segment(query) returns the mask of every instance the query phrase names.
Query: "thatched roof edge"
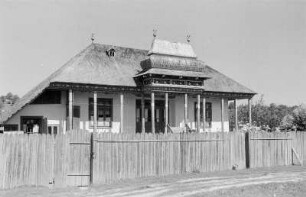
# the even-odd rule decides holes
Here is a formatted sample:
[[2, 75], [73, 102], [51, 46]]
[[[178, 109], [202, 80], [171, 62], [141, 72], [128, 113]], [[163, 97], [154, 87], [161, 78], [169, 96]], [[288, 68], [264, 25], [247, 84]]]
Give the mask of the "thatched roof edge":
[[4, 115], [0, 121], [0, 123], [4, 123], [10, 118], [30, 103], [42, 93], [50, 84], [55, 77], [59, 75], [62, 71], [63, 70], [68, 67], [76, 61], [83, 57], [86, 52], [86, 51], [90, 50], [93, 46], [93, 44], [89, 45], [89, 46], [73, 57], [65, 64], [40, 83], [28, 92], [12, 106], [8, 113]]

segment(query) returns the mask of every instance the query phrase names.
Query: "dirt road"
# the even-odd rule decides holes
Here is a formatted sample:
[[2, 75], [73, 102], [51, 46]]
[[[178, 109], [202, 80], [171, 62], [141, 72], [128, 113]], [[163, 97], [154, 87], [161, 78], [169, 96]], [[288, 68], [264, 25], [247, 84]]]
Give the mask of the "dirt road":
[[256, 197], [267, 196], [306, 196], [306, 167], [281, 167], [279, 168], [270, 168], [235, 171], [229, 171], [213, 173], [201, 173], [181, 175], [173, 175], [165, 177], [153, 177], [137, 179], [105, 185], [95, 186], [91, 188], [76, 188], [54, 189], [29, 187], [17, 188], [12, 190], [0, 191], [0, 196], [48, 196], [91, 196], [95, 197], [106, 196], [112, 197], [135, 196], [191, 196], [208, 196], [212, 197], [219, 196], [252, 196]]

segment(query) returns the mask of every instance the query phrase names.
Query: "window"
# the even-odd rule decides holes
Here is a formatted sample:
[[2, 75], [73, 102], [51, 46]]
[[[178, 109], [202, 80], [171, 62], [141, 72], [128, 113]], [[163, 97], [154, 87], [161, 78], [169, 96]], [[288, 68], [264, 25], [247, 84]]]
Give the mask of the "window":
[[[113, 107], [112, 99], [98, 98], [97, 101], [97, 123], [99, 127], [111, 127], [112, 119], [112, 105]], [[94, 114], [94, 109], [93, 98], [89, 98], [89, 119], [91, 123], [91, 126], [93, 126]]]
[[[80, 106], [73, 106], [73, 118], [80, 118]], [[67, 104], [66, 112], [68, 118], [69, 115], [69, 106]]]
[[56, 125], [49, 125], [48, 128], [48, 134], [56, 135], [58, 132], [58, 127], [60, 126]]
[[[207, 127], [211, 128], [212, 124], [212, 103], [208, 102], [206, 102], [205, 109], [205, 113], [206, 111], [205, 117], [206, 127]], [[200, 118], [201, 126], [203, 126], [203, 112], [202, 107], [203, 109], [203, 104], [201, 101], [200, 106]], [[195, 102], [194, 106], [195, 122], [197, 119], [197, 107], [196, 109], [197, 102]]]
[[31, 104], [61, 104], [61, 91], [49, 90], [47, 90], [45, 91], [34, 100]]
[[4, 131], [18, 131], [18, 125], [16, 124], [7, 124], [3, 125], [0, 125], [0, 127], [3, 129], [0, 129], [0, 133]]

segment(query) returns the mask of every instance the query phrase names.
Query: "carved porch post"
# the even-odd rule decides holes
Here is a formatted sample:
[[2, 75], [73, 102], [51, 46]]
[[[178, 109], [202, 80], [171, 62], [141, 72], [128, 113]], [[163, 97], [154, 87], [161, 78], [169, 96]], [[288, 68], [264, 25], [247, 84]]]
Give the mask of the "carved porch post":
[[73, 128], [73, 93], [72, 89], [69, 89], [69, 107], [68, 105], [69, 109], [69, 115], [68, 113], [69, 119], [68, 117], [69, 121], [69, 130], [72, 130]]
[[200, 95], [197, 95], [197, 131], [199, 134], [200, 130], [200, 123], [201, 125], [200, 118], [200, 104], [201, 100], [200, 99]]
[[167, 129], [168, 131], [167, 127], [168, 129], [168, 94], [166, 91], [165, 96], [165, 132], [163, 133], [167, 134]]
[[124, 129], [124, 96], [121, 92], [120, 97], [120, 133], [123, 133], [124, 132], [123, 127]]
[[143, 93], [141, 100], [141, 114], [142, 118], [141, 116], [142, 125], [141, 123], [142, 127], [142, 133], [145, 133], [145, 102], [144, 95]]
[[93, 102], [94, 106], [94, 117], [93, 115], [94, 121], [93, 119], [94, 123], [94, 132], [97, 132], [97, 93], [95, 90], [93, 94], [94, 94]]
[[152, 92], [151, 95], [151, 120], [152, 132], [154, 135], [155, 131], [155, 103], [154, 92]]

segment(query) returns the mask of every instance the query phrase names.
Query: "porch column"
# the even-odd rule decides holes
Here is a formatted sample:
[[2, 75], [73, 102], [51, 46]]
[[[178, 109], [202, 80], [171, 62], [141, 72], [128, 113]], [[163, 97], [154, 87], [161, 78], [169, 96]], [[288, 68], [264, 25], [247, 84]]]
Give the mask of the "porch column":
[[237, 99], [234, 100], [235, 115], [235, 130], [237, 133], [238, 129], [238, 112], [237, 103]]
[[141, 123], [142, 127], [142, 133], [145, 133], [145, 103], [144, 94], [142, 95], [141, 104], [141, 117], [142, 125]]
[[248, 101], [248, 109], [249, 121], [250, 127], [252, 124], [252, 115], [251, 117], [252, 111], [251, 109], [252, 105], [252, 98], [249, 98]]
[[121, 92], [120, 97], [120, 133], [123, 133], [124, 123], [124, 96]]
[[94, 106], [94, 114], [93, 118], [94, 118], [93, 122], [94, 126], [94, 132], [97, 132], [97, 93], [95, 90], [93, 94], [94, 94], [93, 102]]
[[168, 128], [168, 94], [166, 91], [165, 96], [165, 132], [163, 133], [167, 134]]
[[[185, 123], [184, 127], [186, 128], [187, 120], [188, 116], [188, 96], [186, 92], [185, 94], [184, 97], [185, 95], [184, 104], [184, 125]], [[185, 128], [185, 133], [186, 131], [186, 130]]]
[[224, 132], [224, 98], [221, 98], [221, 131]]
[[200, 130], [200, 122], [201, 124], [200, 119], [200, 104], [201, 100], [200, 99], [200, 95], [197, 95], [197, 131], [199, 134]]
[[154, 92], [152, 92], [151, 95], [151, 120], [152, 132], [154, 135], [155, 131], [155, 103]]
[[71, 130], [73, 129], [73, 93], [72, 89], [69, 89], [69, 115], [68, 113], [69, 117], [69, 125], [68, 129]]
[[203, 104], [202, 108], [203, 112], [203, 132], [205, 132], [206, 122], [206, 99], [207, 98], [203, 97]]

